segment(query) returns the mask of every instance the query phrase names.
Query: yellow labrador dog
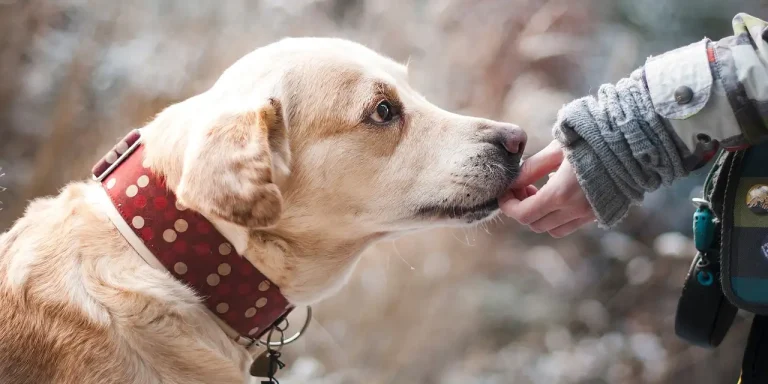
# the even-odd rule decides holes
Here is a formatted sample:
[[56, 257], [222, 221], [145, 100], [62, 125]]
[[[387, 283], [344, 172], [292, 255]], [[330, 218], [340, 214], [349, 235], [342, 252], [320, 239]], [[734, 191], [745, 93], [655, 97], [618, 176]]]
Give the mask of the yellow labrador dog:
[[[249, 292], [269, 291], [284, 302], [278, 310], [314, 303], [334, 293], [345, 283], [365, 246], [384, 237], [429, 227], [478, 223], [497, 214], [497, 200], [516, 176], [527, 136], [514, 125], [450, 113], [433, 105], [409, 86], [407, 68], [354, 42], [326, 38], [284, 39], [248, 54], [230, 67], [208, 91], [167, 108], [140, 130], [141, 150], [131, 155], [141, 176], [122, 185], [114, 178], [68, 184], [58, 196], [33, 200], [22, 218], [0, 238], [0, 383], [246, 383], [253, 353], [231, 333], [243, 318], [259, 318], [267, 297], [239, 306]], [[224, 254], [242, 259], [245, 264], [222, 263], [202, 281], [183, 280], [187, 271]], [[225, 242], [208, 244], [205, 237], [187, 237], [189, 247], [179, 240], [187, 233], [207, 234], [206, 219]], [[213, 307], [203, 302], [208, 295], [189, 287], [195, 284], [216, 286], [215, 294], [225, 298]], [[106, 157], [109, 164], [129, 152], [123, 141]], [[132, 204], [144, 207], [147, 217], [131, 216], [123, 210]], [[138, 198], [154, 182], [159, 183], [153, 196]], [[186, 258], [184, 263], [162, 260], [165, 253]], [[266, 278], [249, 282], [250, 267]], [[236, 334], [262, 335], [265, 329], [253, 328]], [[239, 279], [241, 289], [223, 284], [227, 278]], [[174, 223], [167, 230], [156, 226], [165, 220]]]

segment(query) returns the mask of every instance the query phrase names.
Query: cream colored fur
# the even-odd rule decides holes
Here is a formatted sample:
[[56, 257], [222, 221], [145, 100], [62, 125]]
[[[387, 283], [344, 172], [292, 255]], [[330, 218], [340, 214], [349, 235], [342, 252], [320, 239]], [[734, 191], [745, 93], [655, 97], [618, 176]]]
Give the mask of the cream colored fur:
[[[449, 113], [429, 103], [409, 86], [406, 68], [355, 43], [336, 39], [287, 39], [256, 50], [230, 67], [208, 91], [165, 109], [143, 129], [146, 159], [154, 171], [164, 176], [182, 203], [202, 213], [296, 305], [314, 304], [343, 286], [365, 246], [383, 237], [435, 226], [471, 224], [495, 215], [494, 201], [514, 179], [519, 159], [504, 152], [496, 138], [501, 123]], [[58, 196], [33, 200], [23, 217], [0, 238], [0, 383], [247, 383], [250, 354], [227, 337], [192, 292], [169, 275], [146, 264], [118, 232], [105, 213], [108, 202], [95, 182], [77, 182], [64, 187]], [[400, 115], [389, 124], [374, 124], [369, 118], [383, 99], [399, 106]]]

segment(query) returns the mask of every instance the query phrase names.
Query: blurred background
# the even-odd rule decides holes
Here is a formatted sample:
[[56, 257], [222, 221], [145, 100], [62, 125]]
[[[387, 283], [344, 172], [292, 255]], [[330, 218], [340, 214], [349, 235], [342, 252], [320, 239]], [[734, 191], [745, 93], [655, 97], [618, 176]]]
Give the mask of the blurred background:
[[[531, 153], [547, 144], [557, 109], [570, 99], [594, 92], [602, 82], [615, 82], [643, 63], [646, 57], [707, 37], [716, 39], [731, 33], [730, 20], [740, 10], [768, 18], [768, 4], [759, 0], [356, 0], [125, 0], [0, 0], [0, 175], [1, 196], [0, 230], [6, 230], [23, 211], [28, 199], [55, 192], [69, 180], [87, 177], [91, 164], [130, 129], [142, 125], [164, 107], [207, 89], [227, 66], [251, 50], [286, 36], [335, 36], [351, 38], [409, 65], [413, 84], [433, 102], [451, 111], [515, 122], [529, 131]], [[560, 241], [533, 233], [508, 220], [466, 230], [436, 230], [381, 243], [367, 251], [349, 285], [340, 294], [318, 305], [310, 332], [299, 344], [284, 350], [289, 364], [280, 377], [282, 384], [403, 383], [736, 383], [750, 318], [741, 313], [722, 346], [712, 351], [684, 344], [674, 336], [674, 313], [682, 282], [692, 258], [690, 197], [697, 195], [704, 176], [700, 173], [651, 195], [618, 229], [608, 232], [592, 228]]]

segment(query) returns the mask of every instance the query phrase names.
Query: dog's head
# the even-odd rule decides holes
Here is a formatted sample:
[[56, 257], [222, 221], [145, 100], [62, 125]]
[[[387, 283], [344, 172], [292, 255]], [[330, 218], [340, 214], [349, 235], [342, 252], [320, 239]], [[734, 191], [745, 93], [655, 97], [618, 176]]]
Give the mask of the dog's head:
[[147, 155], [154, 167], [164, 173], [182, 203], [206, 215], [258, 233], [276, 235], [289, 249], [294, 243], [321, 258], [342, 248], [341, 244], [357, 244], [387, 234], [433, 226], [474, 223], [492, 217], [498, 210], [497, 199], [515, 179], [526, 140], [524, 132], [514, 125], [454, 114], [436, 107], [409, 86], [407, 68], [358, 44], [338, 39], [303, 38], [283, 40], [256, 50], [230, 67], [209, 91], [167, 109], [159, 115], [147, 140]]

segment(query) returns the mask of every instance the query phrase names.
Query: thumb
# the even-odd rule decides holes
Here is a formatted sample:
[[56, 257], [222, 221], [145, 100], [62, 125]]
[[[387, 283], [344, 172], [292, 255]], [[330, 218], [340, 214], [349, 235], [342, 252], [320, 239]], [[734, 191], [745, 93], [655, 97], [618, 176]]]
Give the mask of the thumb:
[[563, 160], [564, 154], [559, 141], [552, 141], [549, 145], [523, 162], [521, 168], [521, 173], [511, 187], [514, 188], [530, 185], [554, 171], [559, 167]]

